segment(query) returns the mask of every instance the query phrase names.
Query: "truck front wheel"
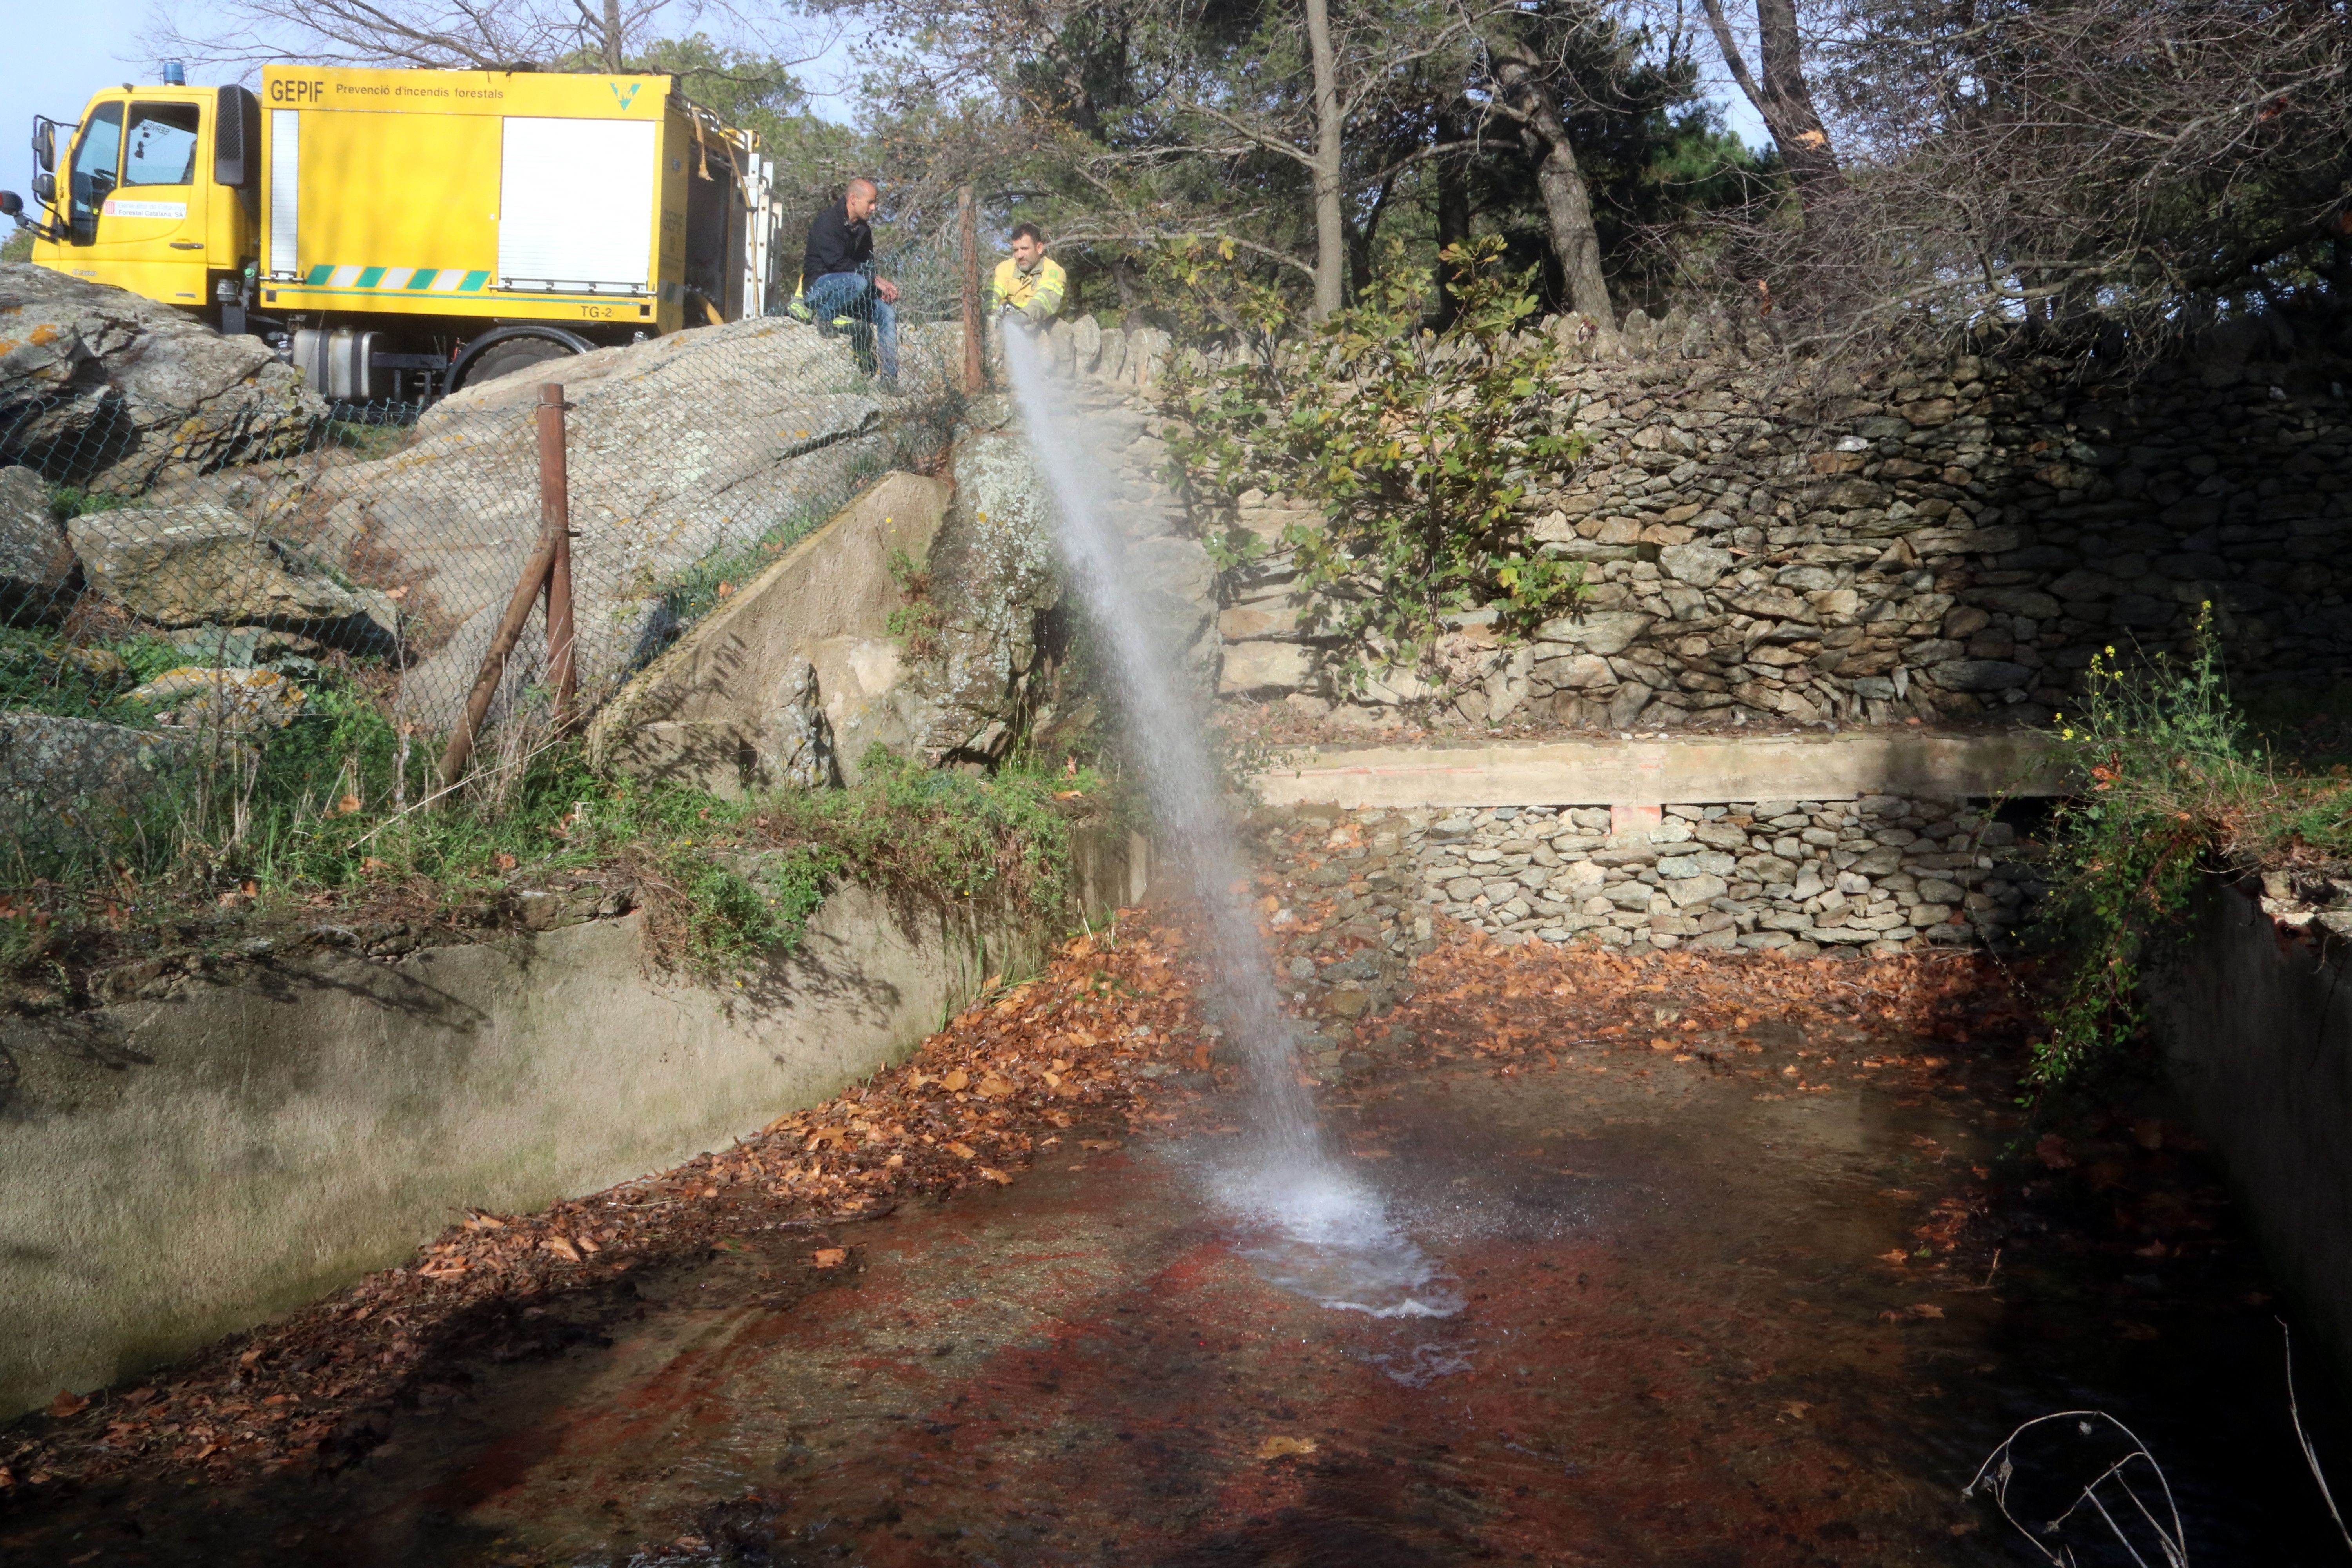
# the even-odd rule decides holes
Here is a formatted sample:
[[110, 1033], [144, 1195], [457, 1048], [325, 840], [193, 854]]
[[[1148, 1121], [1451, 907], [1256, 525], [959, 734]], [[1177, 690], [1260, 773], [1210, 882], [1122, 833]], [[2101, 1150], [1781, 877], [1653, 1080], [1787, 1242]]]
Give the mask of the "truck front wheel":
[[581, 336], [559, 327], [499, 327], [468, 343], [451, 368], [450, 390], [477, 385], [544, 363], [591, 351], [595, 345]]

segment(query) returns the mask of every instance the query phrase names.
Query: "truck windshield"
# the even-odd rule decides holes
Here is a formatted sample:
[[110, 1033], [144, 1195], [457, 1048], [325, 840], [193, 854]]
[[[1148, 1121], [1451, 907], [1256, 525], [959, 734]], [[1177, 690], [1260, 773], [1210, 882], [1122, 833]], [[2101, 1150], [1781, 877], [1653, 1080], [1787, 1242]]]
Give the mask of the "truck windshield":
[[70, 218], [74, 227], [86, 233], [94, 229], [102, 205], [116, 185], [121, 135], [122, 111], [121, 103], [110, 103], [100, 106], [87, 120], [76, 144], [69, 178]]
[[193, 184], [200, 110], [194, 104], [140, 104], [133, 105], [125, 140], [127, 150], [123, 162], [122, 184], [126, 186], [184, 185]]

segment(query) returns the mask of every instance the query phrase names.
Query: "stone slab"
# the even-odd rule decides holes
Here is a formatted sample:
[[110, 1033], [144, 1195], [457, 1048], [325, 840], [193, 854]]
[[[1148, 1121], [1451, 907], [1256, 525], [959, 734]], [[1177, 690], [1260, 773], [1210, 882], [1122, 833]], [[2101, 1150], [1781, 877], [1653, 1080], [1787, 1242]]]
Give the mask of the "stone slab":
[[1726, 739], [1718, 737], [1638, 741], [1570, 739], [1470, 746], [1379, 746], [1309, 751], [1255, 776], [1262, 797], [1270, 805], [1327, 804], [1349, 808], [1475, 807], [1527, 805], [1638, 806], [1780, 799], [1851, 799], [1878, 794], [1941, 797], [2046, 796], [2062, 793], [2049, 741], [2022, 731], [1974, 733], [1873, 731]]

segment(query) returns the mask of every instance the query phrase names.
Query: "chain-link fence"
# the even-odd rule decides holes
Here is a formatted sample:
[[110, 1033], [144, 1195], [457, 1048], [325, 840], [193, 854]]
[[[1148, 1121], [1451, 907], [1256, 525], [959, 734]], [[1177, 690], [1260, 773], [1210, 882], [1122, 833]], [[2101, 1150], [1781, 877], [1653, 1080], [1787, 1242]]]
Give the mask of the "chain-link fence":
[[[960, 254], [952, 234], [886, 249], [877, 271], [898, 284], [890, 321], [873, 294], [826, 311], [772, 314], [543, 363], [425, 403], [326, 403], [257, 338], [223, 338], [169, 310], [115, 291], [44, 283], [18, 305], [10, 337], [49, 352], [53, 364], [0, 374], [0, 888], [210, 854], [310, 814], [402, 812], [444, 785], [438, 764], [543, 537], [540, 387], [561, 384], [576, 714], [591, 711], [692, 623], [814, 528], [877, 473], [933, 459], [959, 407], [965, 359]], [[470, 790], [551, 734], [546, 592], [538, 593], [499, 667]]]

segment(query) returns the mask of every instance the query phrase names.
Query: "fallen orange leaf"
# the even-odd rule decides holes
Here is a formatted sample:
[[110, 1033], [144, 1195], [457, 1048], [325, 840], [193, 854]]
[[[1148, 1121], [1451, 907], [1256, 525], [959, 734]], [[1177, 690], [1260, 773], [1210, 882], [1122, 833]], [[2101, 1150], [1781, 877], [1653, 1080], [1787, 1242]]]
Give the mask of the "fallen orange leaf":
[[812, 1266], [820, 1268], [832, 1268], [843, 1263], [846, 1256], [846, 1249], [842, 1247], [826, 1247], [814, 1250], [812, 1256]]
[[1285, 1436], [1273, 1436], [1265, 1439], [1255, 1450], [1255, 1457], [1261, 1459], [1269, 1460], [1285, 1457], [1310, 1455], [1317, 1451], [1318, 1446], [1313, 1438]]
[[48, 1405], [48, 1414], [54, 1417], [64, 1418], [75, 1415], [87, 1408], [90, 1402], [87, 1397], [77, 1395], [69, 1390], [61, 1388]]

